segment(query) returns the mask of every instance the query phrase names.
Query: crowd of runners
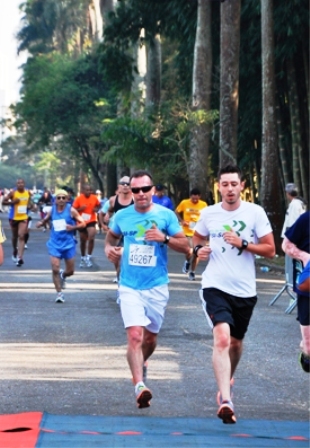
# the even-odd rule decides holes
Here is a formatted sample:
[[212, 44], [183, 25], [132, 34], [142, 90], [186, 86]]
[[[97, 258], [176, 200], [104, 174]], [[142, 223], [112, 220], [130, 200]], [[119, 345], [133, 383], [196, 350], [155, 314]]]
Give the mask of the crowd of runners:
[[[174, 208], [171, 200], [164, 194], [165, 186], [161, 184], [156, 185], [151, 174], [145, 170], [138, 170], [120, 179], [115, 195], [108, 199], [93, 191], [90, 185], [84, 185], [80, 194], [74, 198], [72, 190], [65, 187], [56, 189], [55, 194], [45, 191], [35, 205], [31, 193], [26, 187], [23, 179], [18, 179], [15, 188], [3, 197], [2, 205], [8, 208], [12, 239], [12, 259], [18, 269], [24, 265], [24, 253], [32, 213], [39, 205], [41, 216], [35, 227], [49, 230], [47, 249], [51, 261], [52, 277], [56, 292], [56, 303], [65, 303], [64, 292], [67, 278], [73, 275], [77, 244], [79, 240], [80, 268], [91, 268], [96, 234], [101, 231], [106, 233], [104, 250], [108, 260], [115, 266], [115, 281], [118, 285], [117, 299], [127, 336], [127, 358], [133, 381], [137, 408], [149, 408], [153, 393], [146, 385], [148, 360], [156, 348], [158, 334], [162, 325], [169, 297], [168, 252], [167, 248], [184, 254], [184, 265], [179, 267], [190, 281], [195, 281], [195, 269], [199, 260], [207, 263], [202, 276], [201, 300], [208, 322], [213, 332], [213, 350], [212, 361], [218, 388], [218, 417], [225, 423], [231, 424], [237, 421], [231, 393], [235, 372], [241, 357], [243, 342], [257, 299], [256, 293], [255, 256], [271, 258], [275, 256], [275, 245], [272, 229], [266, 213], [261, 206], [241, 200], [244, 183], [239, 166], [229, 165], [220, 169], [218, 176], [218, 187], [222, 201], [212, 206], [201, 200], [199, 188], [193, 188], [188, 199], [183, 200]], [[310, 265], [309, 212], [305, 212], [284, 234], [283, 249], [287, 255], [299, 261], [299, 276], [295, 278], [294, 288], [298, 296], [298, 315], [302, 336], [300, 363], [305, 372], [309, 372], [310, 345], [309, 316], [309, 269]], [[4, 238], [0, 227], [0, 247]], [[3, 257], [1, 246], [0, 261]]]

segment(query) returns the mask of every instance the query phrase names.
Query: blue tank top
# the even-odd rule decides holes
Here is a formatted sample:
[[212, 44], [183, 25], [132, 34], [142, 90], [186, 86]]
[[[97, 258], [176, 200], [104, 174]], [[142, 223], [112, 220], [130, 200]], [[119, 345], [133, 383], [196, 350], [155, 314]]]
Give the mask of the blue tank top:
[[72, 218], [70, 210], [71, 210], [71, 205], [67, 204], [63, 211], [59, 212], [58, 213], [56, 205], [53, 205], [52, 208], [51, 219], [52, 225], [50, 233], [50, 238], [47, 243], [47, 248], [56, 248], [60, 250], [66, 250], [74, 247], [77, 242], [74, 236], [74, 230], [70, 231], [65, 230], [65, 224], [76, 225], [76, 221]]

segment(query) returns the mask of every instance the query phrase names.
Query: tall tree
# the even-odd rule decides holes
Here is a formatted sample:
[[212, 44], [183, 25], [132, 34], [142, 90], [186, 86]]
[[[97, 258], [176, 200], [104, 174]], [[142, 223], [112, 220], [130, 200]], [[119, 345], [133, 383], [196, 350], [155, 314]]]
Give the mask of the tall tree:
[[208, 186], [208, 161], [209, 149], [210, 127], [210, 119], [208, 116], [210, 109], [212, 62], [211, 20], [211, 2], [208, 0], [198, 0], [196, 36], [194, 54], [192, 92], [192, 110], [194, 111], [196, 118], [191, 135], [188, 173], [190, 184], [190, 188], [199, 187], [202, 193], [203, 199], [206, 199]]
[[240, 18], [241, 0], [229, 0], [221, 4], [221, 49], [220, 78], [220, 164], [224, 165], [231, 162], [236, 163], [237, 157], [238, 110], [239, 96], [239, 62], [240, 40]]
[[271, 222], [274, 232], [276, 245], [278, 253], [281, 249], [281, 241], [280, 237], [283, 221], [282, 223], [281, 203], [279, 200], [279, 191], [281, 191], [281, 186], [279, 180], [278, 153], [278, 147], [276, 125], [275, 79], [274, 66], [274, 38], [273, 15], [273, 0], [261, 0], [261, 25], [262, 47], [262, 99], [263, 103], [262, 124], [262, 162], [261, 185], [261, 198], [262, 204]]

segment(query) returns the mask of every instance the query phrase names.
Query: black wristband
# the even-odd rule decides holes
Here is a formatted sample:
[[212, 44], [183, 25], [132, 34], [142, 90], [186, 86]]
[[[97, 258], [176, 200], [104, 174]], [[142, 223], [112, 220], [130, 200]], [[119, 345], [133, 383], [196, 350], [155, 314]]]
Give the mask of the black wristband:
[[196, 245], [194, 249], [193, 248], [193, 253], [197, 258], [198, 254], [199, 249], [203, 247], [202, 245]]

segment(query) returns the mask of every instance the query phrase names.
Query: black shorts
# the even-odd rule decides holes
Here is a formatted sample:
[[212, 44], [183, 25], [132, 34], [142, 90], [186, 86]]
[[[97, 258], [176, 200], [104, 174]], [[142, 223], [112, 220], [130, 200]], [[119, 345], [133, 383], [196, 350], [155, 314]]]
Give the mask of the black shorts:
[[92, 227], [96, 227], [97, 222], [95, 220], [94, 222], [90, 222], [86, 224], [86, 227], [78, 229], [79, 231], [79, 232], [83, 233], [87, 233], [87, 228]]
[[297, 305], [298, 313], [297, 311], [298, 316], [298, 320], [300, 324], [301, 325], [306, 326], [310, 325], [310, 315], [309, 317], [310, 309], [310, 305], [309, 294], [308, 296], [304, 295], [298, 295], [300, 294], [297, 295], [298, 299]]
[[26, 220], [17, 220], [9, 219], [9, 221], [11, 228], [15, 228], [19, 226], [20, 223], [28, 223], [28, 219]]
[[230, 327], [230, 335], [239, 340], [243, 339], [247, 330], [254, 308], [257, 302], [257, 297], [243, 298], [237, 297], [215, 288], [205, 288], [203, 291], [203, 297], [206, 304], [206, 312], [214, 327], [219, 323], [228, 323]]

